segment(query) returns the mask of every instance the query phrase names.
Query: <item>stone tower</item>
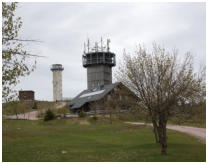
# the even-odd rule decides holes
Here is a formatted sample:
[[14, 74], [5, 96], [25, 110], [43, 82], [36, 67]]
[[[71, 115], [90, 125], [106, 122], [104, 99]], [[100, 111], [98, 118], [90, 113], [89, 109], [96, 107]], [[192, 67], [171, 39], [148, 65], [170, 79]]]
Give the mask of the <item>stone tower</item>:
[[53, 73], [53, 100], [56, 101], [61, 101], [62, 99], [62, 72], [64, 69], [61, 64], [53, 64], [51, 68], [51, 70]]
[[83, 61], [83, 67], [87, 68], [87, 85], [90, 90], [98, 87], [103, 85], [112, 84], [112, 67], [116, 65], [115, 54], [111, 52], [109, 46], [110, 40], [108, 39], [106, 45], [103, 45], [103, 42], [101, 37], [101, 42], [99, 43], [95, 42], [95, 46], [91, 48], [90, 45], [89, 39], [88, 38], [87, 45], [87, 51], [84, 43], [84, 53], [82, 57]]

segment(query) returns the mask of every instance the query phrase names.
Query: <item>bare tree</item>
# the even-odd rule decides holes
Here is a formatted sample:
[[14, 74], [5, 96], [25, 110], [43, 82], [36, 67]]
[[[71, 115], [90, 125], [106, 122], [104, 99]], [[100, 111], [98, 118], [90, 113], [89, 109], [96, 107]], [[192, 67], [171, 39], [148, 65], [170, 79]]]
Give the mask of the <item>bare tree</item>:
[[107, 96], [104, 101], [104, 107], [107, 114], [109, 114], [110, 123], [112, 124], [112, 116], [113, 112], [115, 112], [118, 108], [118, 100], [117, 102], [118, 98], [118, 94], [114, 91], [111, 91]]
[[139, 46], [133, 57], [124, 53], [124, 61], [121, 65], [119, 71], [117, 75], [118, 80], [122, 82], [138, 96], [139, 103], [145, 111], [146, 110], [151, 117], [153, 125], [156, 142], [161, 144], [161, 154], [165, 155], [166, 153], [167, 144], [166, 127], [168, 119], [178, 111], [177, 106], [191, 102], [201, 101], [201, 98], [205, 96], [205, 84], [204, 75], [205, 71], [198, 73], [194, 73], [193, 68], [193, 59], [190, 53], [186, 53], [183, 60], [178, 59], [176, 50], [169, 52], [162, 48], [156, 44], [153, 44], [153, 49], [151, 53], [147, 52], [146, 48]]
[[18, 113], [19, 115], [18, 107], [18, 103], [19, 102], [15, 101], [10, 102], [13, 104], [13, 112], [15, 113], [16, 117], [17, 120], [18, 118]]
[[100, 106], [101, 106], [99, 101], [92, 101], [94, 102], [90, 103], [90, 110], [91, 108], [94, 112], [94, 118], [95, 116], [96, 118], [97, 112], [100, 108]]

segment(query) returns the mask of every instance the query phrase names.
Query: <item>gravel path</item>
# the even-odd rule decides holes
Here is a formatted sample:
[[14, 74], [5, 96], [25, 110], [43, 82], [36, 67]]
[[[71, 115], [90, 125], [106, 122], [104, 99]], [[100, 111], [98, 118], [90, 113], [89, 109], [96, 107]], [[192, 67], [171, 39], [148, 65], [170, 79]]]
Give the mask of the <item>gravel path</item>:
[[56, 109], [64, 107], [67, 103], [68, 102], [60, 102], [57, 104], [56, 105], [55, 107]]
[[38, 111], [31, 111], [33, 112], [28, 112], [24, 114], [19, 114], [16, 116], [17, 115], [7, 116], [3, 116], [7, 119], [20, 119], [35, 120], [39, 120], [38, 116], [37, 118], [38, 114]]
[[[197, 137], [199, 139], [204, 143], [206, 143], [206, 128], [199, 128], [187, 126], [173, 125], [167, 125], [167, 128], [173, 130], [189, 134], [190, 135]], [[125, 123], [137, 125], [147, 125], [152, 126], [152, 124], [148, 123], [148, 124], [136, 122], [125, 122]]]

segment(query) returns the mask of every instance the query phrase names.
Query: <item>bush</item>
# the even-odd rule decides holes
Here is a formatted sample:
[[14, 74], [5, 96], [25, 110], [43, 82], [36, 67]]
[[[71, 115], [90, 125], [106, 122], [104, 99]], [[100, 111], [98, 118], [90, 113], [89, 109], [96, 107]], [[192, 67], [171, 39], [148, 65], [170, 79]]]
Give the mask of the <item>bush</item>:
[[86, 113], [82, 111], [80, 111], [78, 115], [80, 118], [85, 117], [86, 117]]
[[44, 119], [44, 121], [47, 121], [55, 119], [55, 114], [49, 109], [48, 109], [45, 114]]
[[63, 108], [59, 108], [57, 111], [58, 114], [60, 114], [64, 115], [64, 118], [68, 112], [69, 114], [69, 109], [66, 107], [61, 107]]
[[98, 117], [94, 115], [92, 118], [93, 121], [97, 121], [98, 119]]
[[98, 122], [98, 117], [94, 115], [90, 117], [89, 116], [88, 121], [93, 124], [94, 124]]
[[32, 108], [33, 109], [38, 109], [37, 104], [37, 102], [34, 102], [34, 104]]

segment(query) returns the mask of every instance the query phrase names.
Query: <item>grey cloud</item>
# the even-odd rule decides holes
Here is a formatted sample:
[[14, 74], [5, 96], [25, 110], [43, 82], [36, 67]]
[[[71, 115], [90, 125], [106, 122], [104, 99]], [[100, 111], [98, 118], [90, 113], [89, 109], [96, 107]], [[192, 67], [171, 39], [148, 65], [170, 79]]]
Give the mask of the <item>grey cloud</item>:
[[[195, 62], [205, 66], [205, 3], [19, 3], [19, 7], [17, 14], [21, 16], [23, 20], [23, 27], [21, 31], [21, 37], [29, 39], [37, 39], [43, 41], [43, 43], [37, 44], [30, 44], [27, 49], [36, 54], [46, 56], [46, 58], [38, 59], [38, 63], [36, 71], [26, 78], [21, 78], [21, 82], [16, 89], [32, 89], [36, 91], [38, 99], [43, 99], [52, 100], [52, 73], [49, 68], [52, 63], [61, 63], [66, 68], [63, 72], [63, 97], [73, 97], [78, 93], [87, 87], [86, 80], [86, 69], [82, 67], [83, 42], [89, 37], [93, 41], [98, 41], [102, 35], [104, 39], [111, 38], [111, 50], [116, 53], [118, 61], [122, 61], [122, 53], [124, 48], [130, 53], [134, 52], [136, 45], [140, 43], [150, 47], [153, 41], [160, 43], [169, 49], [175, 47], [179, 49], [180, 55], [188, 51], [192, 51], [196, 58]], [[118, 69], [118, 62], [117, 62], [117, 66], [114, 70]]]

